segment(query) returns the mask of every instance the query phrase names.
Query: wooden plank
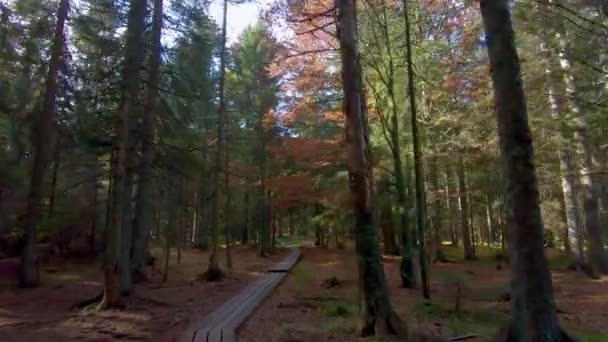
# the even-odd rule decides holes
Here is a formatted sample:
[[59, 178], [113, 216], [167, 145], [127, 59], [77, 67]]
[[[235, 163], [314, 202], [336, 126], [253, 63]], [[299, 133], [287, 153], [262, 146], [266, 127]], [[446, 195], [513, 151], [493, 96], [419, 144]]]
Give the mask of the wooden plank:
[[241, 291], [203, 319], [194, 322], [188, 328], [179, 338], [179, 342], [232, 342], [236, 341], [236, 331], [251, 315], [255, 310], [272, 292], [286, 276], [286, 273], [298, 262], [301, 255], [300, 250], [294, 249], [285, 259], [267, 270], [268, 273], [260, 279], [251, 284]]

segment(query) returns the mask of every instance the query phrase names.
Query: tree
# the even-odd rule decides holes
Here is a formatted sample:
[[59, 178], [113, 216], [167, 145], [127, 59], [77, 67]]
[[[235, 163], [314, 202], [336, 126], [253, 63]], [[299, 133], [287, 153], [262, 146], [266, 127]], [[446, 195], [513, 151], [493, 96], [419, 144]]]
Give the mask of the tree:
[[527, 112], [520, 71], [519, 60], [516, 49], [508, 2], [504, 0], [481, 0], [480, 5], [486, 37], [486, 41], [495, 95], [496, 111], [507, 202], [507, 215], [512, 261], [512, 318], [505, 341], [563, 341], [572, 340], [558, 327], [552, 283], [543, 249], [543, 224], [541, 216], [531, 136], [527, 121]]
[[155, 155], [155, 124], [159, 101], [160, 72], [162, 48], [161, 41], [163, 18], [163, 0], [154, 0], [151, 41], [151, 54], [149, 60], [149, 76], [147, 86], [146, 102], [145, 109], [143, 113], [141, 139], [142, 160], [139, 169], [136, 203], [133, 226], [133, 274], [138, 278], [142, 277], [146, 263], [146, 255], [151, 226], [153, 225], [153, 181], [152, 166]]
[[102, 300], [99, 304], [98, 309], [107, 309], [117, 306], [120, 300], [121, 292], [128, 291], [130, 284], [130, 242], [130, 224], [123, 216], [130, 217], [131, 203], [128, 183], [130, 180], [127, 168], [131, 158], [130, 145], [131, 138], [129, 132], [132, 126], [132, 119], [129, 115], [134, 111], [138, 96], [140, 84], [140, 72], [143, 59], [143, 35], [145, 24], [146, 0], [132, 0], [129, 8], [122, 74], [122, 83], [120, 104], [116, 113], [116, 137], [115, 150], [116, 160], [113, 169], [112, 210], [109, 229], [107, 236], [104, 264], [104, 294]]
[[355, 246], [358, 257], [359, 285], [362, 295], [362, 327], [360, 332], [362, 336], [374, 335], [377, 327], [382, 321], [391, 333], [404, 334], [404, 325], [393, 311], [390, 304], [384, 272], [380, 260], [379, 244], [371, 197], [372, 192], [371, 173], [371, 150], [369, 144], [369, 131], [365, 101], [362, 82], [356, 15], [356, 0], [339, 0], [337, 4], [338, 18], [337, 25], [338, 29], [342, 64], [342, 77], [344, 97], [343, 108], [345, 119], [345, 130], [349, 176], [349, 184], [352, 198], [355, 221]]
[[423, 296], [428, 299], [430, 298], [430, 293], [428, 275], [428, 271], [426, 263], [425, 242], [425, 234], [427, 227], [427, 221], [424, 176], [421, 146], [418, 134], [418, 124], [415, 85], [412, 56], [412, 47], [408, 9], [408, 0], [404, 0], [404, 10], [406, 49], [406, 57], [408, 76], [408, 92], [411, 120], [411, 125], [414, 155], [415, 180], [416, 192], [416, 211], [420, 268]]
[[51, 137], [53, 117], [55, 112], [57, 91], [57, 78], [62, 62], [65, 45], [64, 29], [69, 10], [69, 0], [61, 0], [58, 7], [56, 24], [49, 62], [49, 68], [46, 79], [44, 97], [42, 107], [38, 114], [39, 118], [33, 144], [35, 148], [33, 166], [31, 173], [31, 180], [24, 223], [24, 245], [22, 251], [20, 282], [21, 287], [34, 287], [39, 281], [36, 269], [36, 233], [42, 214], [43, 181], [48, 163], [49, 146], [48, 142]]

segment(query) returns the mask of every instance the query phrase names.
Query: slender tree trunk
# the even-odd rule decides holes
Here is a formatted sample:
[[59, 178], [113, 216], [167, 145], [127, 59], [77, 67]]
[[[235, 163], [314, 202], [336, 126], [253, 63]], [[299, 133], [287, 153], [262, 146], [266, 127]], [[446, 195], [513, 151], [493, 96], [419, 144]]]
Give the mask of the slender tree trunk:
[[439, 183], [437, 167], [437, 158], [435, 154], [431, 159], [429, 165], [429, 175], [431, 186], [434, 192], [433, 210], [433, 225], [432, 229], [433, 239], [433, 248], [434, 252], [433, 259], [436, 262], [445, 262], [446, 258], [443, 252], [442, 246], [441, 229], [443, 224], [442, 209], [442, 205], [440, 193], [441, 189]]
[[218, 255], [220, 210], [220, 195], [222, 164], [222, 158], [224, 146], [225, 114], [225, 77], [227, 25], [227, 20], [228, 0], [223, 0], [223, 17], [221, 38], [220, 55], [219, 97], [218, 116], [217, 124], [218, 128], [214, 176], [214, 193], [212, 210], [211, 233], [211, 250], [207, 274], [207, 280], [216, 280], [222, 278], [223, 273], [219, 265]]
[[338, 22], [337, 22], [342, 64], [342, 76], [344, 96], [343, 107], [345, 118], [345, 130], [349, 176], [349, 184], [352, 197], [355, 220], [355, 244], [358, 257], [359, 283], [361, 294], [362, 323], [360, 332], [362, 336], [374, 335], [379, 321], [383, 322], [388, 331], [400, 333], [405, 337], [404, 325], [391, 309], [385, 277], [380, 258], [378, 232], [373, 215], [371, 176], [371, 151], [369, 143], [369, 129], [367, 125], [367, 116], [364, 95], [362, 87], [361, 73], [356, 16], [356, 2], [352, 0], [337, 0]]
[[32, 287], [37, 285], [39, 281], [36, 269], [37, 264], [36, 247], [36, 232], [42, 216], [42, 202], [44, 177], [48, 166], [49, 140], [51, 133], [54, 113], [56, 109], [57, 79], [62, 62], [65, 42], [64, 33], [65, 22], [69, 11], [69, 0], [61, 0], [58, 9], [56, 26], [50, 54], [49, 69], [47, 74], [42, 108], [37, 121], [36, 134], [33, 134], [33, 140], [34, 149], [30, 188], [27, 200], [27, 205], [24, 222], [23, 248], [21, 258], [21, 266], [19, 282], [20, 287]]
[[244, 199], [245, 211], [245, 223], [241, 233], [241, 244], [244, 245], [248, 244], [249, 240], [250, 222], [251, 224], [250, 211], [250, 198], [249, 191], [245, 191]]
[[[229, 146], [226, 146], [225, 160], [224, 181], [225, 204], [224, 211], [224, 225], [225, 229], [226, 251], [226, 260], [228, 268], [232, 268], [231, 241], [231, 226], [230, 217], [229, 213], [231, 208], [230, 183], [229, 176], [229, 163], [230, 157], [229, 150]], [[226, 135], [228, 137], [228, 131]], [[228, 127], [225, 128], [228, 130]]]
[[90, 216], [90, 230], [89, 249], [91, 255], [95, 255], [96, 249], [97, 222], [97, 212], [99, 192], [98, 175], [99, 177], [98, 164], [98, 158], [95, 154], [95, 173], [94, 190], [93, 201]]
[[448, 215], [449, 215], [448, 220], [450, 232], [451, 246], [458, 246], [458, 240], [455, 226], [454, 222], [455, 210], [456, 206], [452, 198], [454, 196], [451, 185], [452, 183], [451, 179], [452, 179], [449, 165], [445, 165], [445, 173], [446, 183], [445, 187], [446, 199], [446, 207]]
[[54, 214], [55, 202], [56, 189], [58, 177], [58, 173], [61, 161], [60, 160], [61, 156], [60, 152], [61, 148], [61, 140], [59, 132], [57, 132], [57, 137], [55, 146], [55, 150], [53, 164], [53, 168], [51, 180], [51, 190], [49, 200], [48, 214], [48, 218], [52, 218]]
[[[572, 158], [571, 151], [568, 150], [566, 132], [568, 128], [564, 121], [565, 107], [562, 98], [563, 94], [559, 94], [556, 86], [560, 83], [556, 76], [555, 72], [549, 65], [546, 70], [548, 94], [548, 99], [551, 111], [551, 116], [556, 122], [560, 122], [559, 127], [560, 132], [558, 146], [558, 157], [559, 161], [562, 192], [568, 242], [573, 260], [572, 261], [573, 265], [578, 269], [584, 266], [585, 262], [582, 231], [580, 225], [581, 221], [578, 214], [578, 203], [575, 191], [576, 185], [576, 168]], [[544, 50], [546, 57], [551, 57], [550, 53], [546, 49]]]
[[[394, 223], [394, 216], [393, 212], [392, 203], [389, 196], [385, 195], [386, 196], [379, 196], [381, 200], [377, 201], [380, 203], [380, 213], [379, 215], [381, 228], [383, 236], [384, 248], [384, 253], [391, 255], [399, 255], [399, 250], [395, 240]], [[389, 190], [385, 188], [380, 191], [386, 191]], [[388, 182], [387, 178], [384, 182]]]
[[427, 299], [430, 299], [430, 292], [428, 276], [428, 271], [426, 262], [427, 258], [425, 250], [425, 234], [427, 227], [427, 223], [424, 177], [421, 145], [419, 140], [418, 131], [416, 96], [412, 54], [412, 47], [410, 29], [410, 23], [408, 11], [408, 0], [403, 0], [404, 9], [406, 48], [406, 54], [408, 77], [408, 92], [411, 120], [412, 135], [414, 154], [415, 183], [416, 189], [416, 213], [417, 219], [418, 241], [420, 270], [423, 296]]
[[600, 224], [599, 201], [599, 189], [592, 174], [593, 169], [595, 162], [593, 155], [593, 150], [588, 131], [587, 115], [583, 113], [576, 100], [577, 93], [575, 80], [571, 69], [569, 45], [562, 26], [558, 24], [558, 30], [556, 35], [559, 45], [559, 54], [560, 62], [563, 72], [563, 77], [567, 101], [569, 109], [574, 119], [574, 141], [579, 158], [580, 174], [580, 183], [582, 191], [585, 227], [587, 232], [588, 242], [588, 255], [589, 263], [595, 272], [608, 273], [608, 255], [605, 249], [604, 237], [604, 233]]
[[522, 84], [519, 61], [516, 50], [508, 0], [481, 0], [480, 3], [494, 88], [501, 155], [507, 200], [507, 220], [511, 237], [510, 242], [512, 261], [512, 317], [511, 324], [504, 340], [509, 341], [561, 341], [570, 340], [561, 330], [557, 321], [552, 283], [543, 246], [543, 230], [531, 135], [527, 120], [527, 110]]
[[459, 151], [458, 162], [458, 171], [457, 175], [458, 179], [458, 186], [460, 210], [460, 222], [464, 251], [464, 260], [473, 260], [475, 256], [471, 236], [471, 232], [469, 224], [469, 208], [467, 196], [467, 191], [465, 175], [465, 169], [463, 153]]
[[135, 279], [143, 279], [146, 262], [148, 241], [154, 218], [153, 217], [154, 210], [153, 197], [154, 193], [152, 167], [156, 152], [155, 131], [156, 111], [157, 113], [159, 95], [158, 90], [160, 82], [161, 44], [163, 13], [163, 0], [153, 0], [153, 9], [152, 28], [150, 44], [151, 50], [148, 69], [149, 73], [145, 106], [142, 123], [142, 139], [141, 143], [142, 157], [139, 173], [134, 222], [133, 247], [133, 271]]
[[120, 271], [126, 268], [130, 269], [130, 265], [125, 264], [127, 254], [123, 253], [121, 258], [121, 247], [127, 245], [122, 243], [123, 239], [131, 239], [129, 225], [125, 226], [125, 221], [131, 214], [124, 211], [129, 207], [132, 195], [128, 190], [132, 188], [126, 183], [131, 181], [127, 170], [130, 159], [129, 153], [130, 145], [129, 131], [131, 127], [130, 113], [134, 111], [140, 87], [140, 73], [143, 57], [143, 34], [145, 26], [146, 8], [146, 0], [132, 0], [130, 4], [126, 34], [125, 55], [122, 72], [122, 91], [120, 104], [117, 112], [115, 154], [116, 161], [113, 170], [112, 209], [106, 244], [106, 253], [104, 263], [104, 296], [97, 309], [109, 309], [118, 305], [120, 298], [120, 289], [119, 274], [127, 274]]

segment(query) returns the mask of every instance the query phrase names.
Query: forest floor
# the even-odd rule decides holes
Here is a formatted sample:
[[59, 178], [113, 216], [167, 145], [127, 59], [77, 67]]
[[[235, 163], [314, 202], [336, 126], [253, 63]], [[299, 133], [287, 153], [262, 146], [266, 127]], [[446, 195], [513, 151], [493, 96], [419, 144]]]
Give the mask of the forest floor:
[[[208, 262], [208, 254], [194, 249], [183, 249], [181, 263], [177, 265], [175, 249], [171, 257], [168, 281], [163, 283], [161, 271], [164, 260], [157, 258], [155, 266], [149, 270], [147, 282], [135, 285], [133, 293], [125, 302], [125, 309], [96, 312], [94, 306], [76, 308], [77, 304], [99, 295], [103, 288], [101, 263], [92, 259], [74, 258], [53, 259], [41, 267], [42, 286], [31, 289], [19, 289], [15, 287], [18, 259], [0, 259], [0, 338], [1, 342], [26, 341], [30, 342], [65, 341], [172, 341], [184, 330], [191, 319], [204, 316], [262, 274], [270, 266], [281, 260], [286, 252], [282, 250], [267, 258], [256, 258], [256, 248], [247, 246], [235, 246], [233, 250], [233, 270], [221, 282], [209, 283], [198, 279], [199, 275], [205, 270]], [[220, 249], [220, 262], [225, 266], [225, 249]], [[152, 252], [158, 257], [163, 254], [157, 249]]]
[[[357, 309], [356, 263], [353, 252], [310, 248], [304, 249], [302, 258], [285, 281], [242, 328], [239, 334], [239, 342], [332, 341], [364, 341], [356, 336], [358, 318]], [[431, 265], [431, 303], [424, 301], [420, 290], [401, 289], [398, 273], [400, 258], [384, 256], [384, 265], [393, 306], [402, 318], [407, 318], [408, 325], [428, 335], [457, 336], [472, 334], [479, 335], [474, 341], [491, 341], [508, 319], [510, 307], [508, 295], [510, 271], [504, 267], [498, 271], [491, 251], [478, 248], [479, 261], [469, 262], [455, 262]], [[551, 264], [559, 318], [564, 327], [583, 342], [608, 342], [608, 278], [593, 280], [571, 271], [563, 271], [565, 259], [559, 255], [550, 255]], [[462, 252], [455, 248], [444, 246], [450, 260], [462, 260]], [[460, 299], [460, 314], [455, 311], [458, 286], [462, 289]]]

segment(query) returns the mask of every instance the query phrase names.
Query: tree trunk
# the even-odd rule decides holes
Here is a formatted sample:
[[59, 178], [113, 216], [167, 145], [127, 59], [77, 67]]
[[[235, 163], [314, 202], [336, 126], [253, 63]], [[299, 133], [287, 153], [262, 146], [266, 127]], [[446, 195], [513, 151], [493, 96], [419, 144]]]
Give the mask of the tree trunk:
[[552, 283], [543, 247], [543, 228], [530, 129], [527, 122], [527, 112], [521, 77], [519, 61], [516, 50], [508, 0], [481, 0], [480, 3], [494, 88], [500, 148], [505, 184], [508, 229], [511, 236], [510, 241], [512, 261], [512, 317], [511, 324], [504, 340], [509, 341], [562, 341], [570, 339], [561, 330], [557, 321]]
[[465, 175], [464, 157], [462, 152], [459, 152], [458, 161], [458, 171], [457, 175], [458, 179], [458, 186], [460, 210], [460, 222], [464, 251], [464, 260], [473, 260], [475, 257], [471, 237], [471, 231], [469, 225], [469, 207], [467, 197], [467, 191]]
[[449, 216], [448, 220], [450, 232], [451, 246], [458, 247], [458, 240], [456, 232], [455, 223], [454, 225], [455, 217], [454, 219], [455, 213], [456, 205], [451, 197], [454, 197], [453, 190], [451, 186], [452, 182], [452, 174], [449, 165], [445, 165], [445, 173], [446, 183], [445, 187], [446, 199], [446, 210]]
[[[384, 253], [391, 255], [399, 255], [399, 250], [395, 240], [394, 223], [394, 217], [392, 205], [389, 195], [384, 196], [380, 197], [380, 223], [383, 236], [384, 248]], [[381, 191], [385, 191], [388, 193], [387, 189], [381, 189]]]
[[[229, 212], [231, 208], [231, 203], [229, 175], [229, 162], [230, 158], [229, 151], [229, 146], [226, 146], [225, 160], [224, 181], [224, 191], [225, 197], [224, 218], [225, 236], [226, 244], [226, 262], [228, 268], [232, 268], [231, 241], [231, 228], [230, 217]], [[228, 134], [225, 135], [228, 137]]]
[[443, 224], [442, 209], [442, 205], [440, 193], [441, 189], [439, 183], [437, 167], [437, 158], [435, 154], [431, 159], [429, 165], [429, 176], [432, 189], [434, 193], [433, 210], [434, 208], [432, 219], [433, 225], [432, 229], [433, 239], [433, 260], [436, 262], [445, 262], [446, 258], [443, 252], [442, 245], [441, 229]]
[[408, 0], [403, 0], [405, 25], [406, 51], [408, 81], [408, 94], [411, 118], [411, 125], [414, 155], [415, 182], [416, 190], [416, 210], [418, 237], [418, 249], [423, 298], [430, 299], [430, 293], [428, 275], [428, 271], [426, 263], [425, 240], [425, 234], [427, 227], [426, 205], [424, 187], [424, 175], [421, 146], [418, 131], [416, 96], [412, 54], [412, 47], [410, 29], [410, 23], [408, 11]]
[[62, 63], [65, 42], [64, 31], [65, 22], [69, 11], [69, 0], [61, 0], [58, 8], [56, 25], [50, 55], [49, 67], [45, 84], [45, 90], [42, 107], [39, 114], [36, 130], [36, 134], [32, 135], [34, 140], [32, 144], [34, 148], [30, 187], [27, 202], [27, 206], [23, 224], [24, 232], [23, 239], [24, 243], [21, 258], [21, 265], [19, 281], [19, 287], [32, 287], [37, 285], [39, 281], [36, 269], [37, 264], [36, 247], [36, 234], [42, 215], [42, 206], [43, 186], [46, 170], [48, 166], [49, 143], [52, 127], [53, 117], [56, 111], [57, 79]]
[[[576, 184], [576, 167], [572, 159], [571, 151], [568, 150], [566, 132], [568, 128], [564, 118], [565, 112], [564, 103], [562, 99], [563, 94], [559, 94], [556, 86], [560, 83], [550, 64], [546, 70], [548, 94], [548, 100], [550, 105], [551, 117], [560, 125], [559, 129], [560, 131], [558, 146], [558, 156], [560, 168], [560, 174], [566, 225], [567, 237], [568, 244], [571, 252], [573, 265], [578, 269], [584, 266], [586, 261], [584, 255], [582, 230], [580, 226], [581, 222], [578, 212], [578, 200], [575, 192]], [[546, 57], [551, 58], [550, 52], [544, 49]]]
[[403, 324], [392, 310], [389, 300], [385, 276], [381, 262], [378, 237], [375, 221], [373, 215], [371, 176], [371, 151], [369, 143], [369, 129], [367, 125], [367, 116], [364, 95], [362, 87], [360, 59], [358, 45], [358, 38], [356, 18], [356, 0], [337, 0], [338, 17], [337, 30], [339, 36], [342, 67], [342, 77], [344, 97], [343, 104], [343, 109], [345, 117], [345, 134], [349, 175], [349, 183], [352, 199], [355, 221], [355, 244], [358, 257], [359, 285], [361, 295], [362, 323], [360, 333], [364, 336], [374, 335], [376, 331], [376, 326], [382, 322], [391, 332], [401, 333], [405, 337]]
[[55, 150], [53, 164], [53, 169], [51, 181], [51, 189], [49, 201], [48, 214], [48, 218], [52, 218], [54, 214], [55, 202], [57, 181], [58, 179], [58, 170], [59, 172], [61, 153], [60, 155], [61, 145], [61, 139], [58, 131], [55, 146]]
[[161, 41], [163, 14], [163, 0], [153, 0], [153, 11], [151, 39], [151, 52], [148, 69], [150, 75], [148, 80], [145, 109], [143, 113], [141, 140], [142, 156], [138, 179], [138, 188], [135, 211], [133, 241], [133, 272], [136, 279], [143, 277], [146, 264], [147, 247], [151, 228], [154, 220], [153, 187], [152, 165], [156, 154], [155, 125], [159, 94], [161, 54], [162, 52]]
[[211, 249], [207, 274], [207, 280], [217, 280], [221, 278], [223, 273], [219, 265], [218, 256], [219, 232], [220, 210], [220, 205], [221, 201], [220, 196], [222, 165], [222, 156], [224, 152], [225, 108], [225, 77], [227, 25], [227, 20], [228, 0], [223, 0], [223, 16], [220, 52], [219, 100], [217, 125], [218, 127], [216, 149], [214, 177], [214, 191], [212, 211], [211, 215], [212, 219], [210, 228], [211, 232], [210, 236], [211, 240]]
[[250, 198], [249, 191], [245, 191], [244, 199], [245, 213], [245, 223], [243, 229], [242, 227], [241, 236], [241, 244], [244, 245], [248, 244], [249, 240], [250, 222], [251, 224], [250, 213]]
[[563, 77], [567, 101], [571, 113], [574, 118], [574, 140], [579, 159], [580, 175], [580, 182], [583, 198], [584, 220], [589, 244], [588, 253], [589, 264], [595, 272], [599, 272], [608, 274], [608, 255], [604, 247], [604, 233], [600, 224], [599, 201], [599, 189], [592, 175], [595, 162], [593, 155], [593, 151], [588, 131], [589, 129], [586, 114], [583, 113], [576, 100], [577, 93], [575, 80], [571, 68], [569, 46], [562, 26], [558, 24], [558, 32], [555, 34], [559, 44], [559, 57], [563, 72]]
[[131, 266], [125, 263], [126, 257], [121, 258], [120, 254], [123, 239], [131, 239], [131, 235], [126, 235], [130, 229], [123, 224], [128, 215], [124, 212], [130, 205], [132, 194], [127, 190], [132, 188], [127, 183], [130, 179], [127, 170], [130, 159], [129, 150], [131, 121], [129, 117], [136, 105], [140, 84], [140, 73], [143, 57], [143, 35], [145, 26], [146, 8], [146, 0], [132, 0], [130, 4], [126, 34], [125, 55], [122, 72], [122, 92], [116, 120], [115, 164], [113, 170], [112, 209], [106, 244], [106, 253], [104, 263], [105, 278], [104, 283], [104, 296], [97, 309], [108, 309], [119, 305], [120, 293], [119, 274], [127, 274], [120, 271]]

